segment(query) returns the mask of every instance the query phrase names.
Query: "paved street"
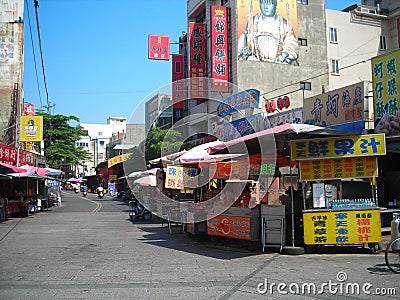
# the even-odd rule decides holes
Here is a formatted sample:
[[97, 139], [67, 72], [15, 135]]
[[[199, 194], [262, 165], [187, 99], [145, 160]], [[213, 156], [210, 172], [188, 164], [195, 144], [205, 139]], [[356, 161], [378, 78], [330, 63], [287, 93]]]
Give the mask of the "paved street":
[[[159, 221], [131, 223], [128, 219], [127, 205], [117, 198], [106, 197], [98, 201], [95, 194], [89, 194], [86, 199], [72, 192], [63, 192], [63, 206], [21, 219], [16, 218], [0, 224], [0, 299], [204, 299], [293, 299], [298, 286], [297, 299], [365, 299], [400, 298], [399, 275], [390, 273], [385, 266], [383, 253], [374, 255], [363, 249], [351, 248], [336, 248], [336, 255], [332, 247], [324, 254], [293, 256], [280, 255], [274, 252], [262, 254], [260, 250], [252, 252], [236, 245], [214, 244], [207, 240], [197, 242], [182, 232], [180, 227], [173, 227], [173, 235], [169, 234], [168, 228]], [[317, 293], [301, 293], [302, 284], [315, 284]], [[345, 290], [348, 283], [359, 285], [360, 295]], [[368, 294], [377, 292], [393, 293], [392, 288], [396, 288], [397, 295], [385, 296]], [[324, 293], [317, 294], [323, 286]]]

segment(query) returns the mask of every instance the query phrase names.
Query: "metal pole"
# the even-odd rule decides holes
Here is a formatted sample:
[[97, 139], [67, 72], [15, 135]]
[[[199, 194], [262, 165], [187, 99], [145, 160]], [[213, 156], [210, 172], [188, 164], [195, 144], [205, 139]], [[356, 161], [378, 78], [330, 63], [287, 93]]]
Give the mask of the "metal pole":
[[290, 178], [291, 189], [290, 187], [291, 193], [290, 192], [291, 200], [291, 212], [292, 230], [292, 247], [294, 247], [295, 232], [294, 227], [294, 205], [293, 188], [292, 163], [292, 158], [290, 161], [290, 172], [291, 180]]

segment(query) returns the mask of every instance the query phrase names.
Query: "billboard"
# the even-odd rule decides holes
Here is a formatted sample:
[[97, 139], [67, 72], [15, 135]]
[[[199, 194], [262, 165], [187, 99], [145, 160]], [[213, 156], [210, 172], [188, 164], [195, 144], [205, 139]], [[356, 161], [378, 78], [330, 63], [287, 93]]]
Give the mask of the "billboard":
[[183, 78], [184, 80], [184, 56], [182, 55], [172, 55], [172, 96], [173, 108], [182, 108], [183, 110], [183, 101], [185, 98], [185, 88]]
[[368, 90], [368, 83], [363, 81], [346, 87], [334, 90], [329, 92], [305, 99], [303, 102], [303, 113], [304, 123], [314, 125], [333, 128], [353, 132], [357, 134], [361, 134], [364, 127], [364, 100]]
[[239, 110], [243, 110], [249, 108], [259, 108], [259, 103], [260, 91], [255, 89], [249, 89], [242, 92], [233, 95], [225, 99], [218, 105], [217, 110], [218, 117], [223, 117], [232, 113]]
[[371, 59], [372, 67], [373, 95], [374, 103], [375, 129], [375, 133], [384, 133], [387, 135], [396, 136], [400, 135], [400, 122], [399, 99], [400, 77], [400, 70], [399, 66], [400, 60], [400, 50], [398, 50], [382, 56], [376, 57]]
[[220, 140], [224, 141], [228, 141], [243, 136], [247, 135], [264, 130], [264, 118], [262, 114], [255, 114], [257, 115], [252, 115], [248, 117], [239, 119], [222, 125], [217, 129], [217, 135]]
[[236, 0], [238, 32], [238, 60], [267, 62], [299, 65], [298, 27], [297, 12], [297, 0], [292, 0], [279, 1], [277, 0], [268, 1], [262, 0], [250, 0], [246, 1], [240, 0]]
[[20, 141], [31, 142], [42, 141], [43, 139], [43, 117], [41, 116], [33, 116], [30, 115], [26, 116], [21, 116], [20, 119], [21, 128], [20, 135]]
[[228, 21], [227, 8], [223, 6], [211, 6], [211, 33], [212, 77], [212, 90], [220, 92], [228, 92], [229, 69], [228, 34]]
[[200, 23], [190, 22], [189, 25], [189, 53], [190, 51], [189, 60], [189, 68], [190, 66], [189, 75], [190, 81], [189, 92], [190, 90], [189, 98], [207, 98], [207, 92], [206, 81], [202, 78], [207, 76], [206, 71], [206, 51], [205, 28], [205, 24]]
[[160, 60], [169, 60], [170, 52], [170, 40], [169, 36], [152, 35], [148, 35], [148, 57], [149, 59]]

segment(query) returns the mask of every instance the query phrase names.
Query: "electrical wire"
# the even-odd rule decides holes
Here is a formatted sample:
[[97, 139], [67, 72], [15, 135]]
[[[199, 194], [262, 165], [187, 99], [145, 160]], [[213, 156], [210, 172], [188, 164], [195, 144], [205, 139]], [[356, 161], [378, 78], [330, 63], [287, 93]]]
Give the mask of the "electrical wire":
[[33, 56], [34, 64], [36, 79], [37, 86], [38, 90], [38, 94], [41, 107], [43, 107], [40, 89], [39, 84], [38, 72], [37, 67], [36, 56], [34, 47], [32, 30], [31, 23], [29, 8], [29, 6], [27, 0], [25, 0], [25, 5], [27, 9], [28, 22], [29, 26], [30, 35], [32, 47]]
[[48, 114], [50, 114], [50, 106], [49, 97], [46, 79], [44, 62], [43, 55], [41, 39], [39, 22], [38, 9], [39, 5], [38, 0], [34, 0], [35, 11], [36, 17], [36, 21], [38, 37], [38, 41], [40, 53], [42, 69], [44, 84], [46, 94], [46, 98]]

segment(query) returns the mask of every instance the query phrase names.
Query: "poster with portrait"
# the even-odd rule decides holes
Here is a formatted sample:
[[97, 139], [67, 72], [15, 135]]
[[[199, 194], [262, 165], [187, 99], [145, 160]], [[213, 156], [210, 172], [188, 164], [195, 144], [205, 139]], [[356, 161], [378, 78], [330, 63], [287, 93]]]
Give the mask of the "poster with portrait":
[[297, 10], [297, 0], [237, 0], [236, 4], [237, 8], [238, 40], [238, 60], [280, 63], [294, 65], [299, 65], [299, 56]]

